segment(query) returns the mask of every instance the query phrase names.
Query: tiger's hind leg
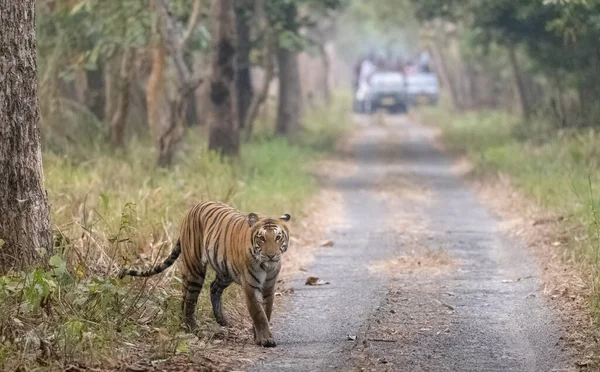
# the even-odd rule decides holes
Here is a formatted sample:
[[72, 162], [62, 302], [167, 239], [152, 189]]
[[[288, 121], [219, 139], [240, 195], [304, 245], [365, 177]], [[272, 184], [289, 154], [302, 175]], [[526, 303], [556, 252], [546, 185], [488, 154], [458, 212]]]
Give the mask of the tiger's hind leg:
[[222, 294], [225, 289], [231, 284], [231, 281], [221, 280], [223, 279], [216, 278], [211, 284], [210, 288], [211, 296], [211, 300], [213, 311], [213, 313], [218, 324], [222, 326], [227, 326], [228, 322], [222, 311]]
[[201, 291], [204, 281], [206, 273], [206, 266], [202, 267], [197, 267], [198, 271], [193, 275], [188, 274], [183, 276], [183, 294], [182, 309], [185, 326], [189, 332], [193, 332], [196, 330], [197, 326], [195, 315], [198, 297]]

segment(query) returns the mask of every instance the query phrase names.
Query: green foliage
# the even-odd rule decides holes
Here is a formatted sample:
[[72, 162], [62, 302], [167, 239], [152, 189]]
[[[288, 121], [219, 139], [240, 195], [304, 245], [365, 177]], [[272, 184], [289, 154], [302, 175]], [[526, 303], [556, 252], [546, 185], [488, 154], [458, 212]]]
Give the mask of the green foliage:
[[[105, 1], [101, 0], [80, 0], [76, 2], [62, 1], [40, 3], [37, 14], [38, 21], [37, 30], [42, 74], [50, 68], [49, 63], [60, 63], [60, 73], [62, 78], [68, 81], [73, 79], [75, 71], [79, 69], [97, 70], [100, 62], [109, 60], [121, 51], [130, 48], [138, 49], [147, 47], [153, 38], [153, 22], [156, 16], [146, 0]], [[170, 9], [183, 25], [192, 9], [192, 0], [169, 1]], [[205, 50], [208, 46], [209, 35], [205, 26], [200, 24], [194, 31], [191, 43], [192, 47]], [[60, 62], [52, 60], [51, 56], [58, 50]]]
[[[423, 20], [430, 20], [440, 18], [454, 22], [470, 33], [472, 44], [482, 46], [497, 45], [515, 47], [525, 52], [530, 62], [525, 71], [534, 78], [541, 78], [551, 85], [557, 84], [563, 95], [569, 89], [577, 91], [581, 102], [579, 108], [572, 105], [571, 110], [579, 110], [585, 116], [585, 112], [596, 113], [599, 104], [593, 98], [599, 94], [600, 79], [597, 67], [600, 63], [600, 56], [597, 51], [597, 41], [600, 37], [600, 3], [596, 1], [484, 0], [455, 0], [450, 2], [445, 0], [433, 0], [421, 1], [413, 0], [417, 15]], [[585, 123], [589, 125], [597, 125], [596, 120]], [[534, 93], [528, 93], [535, 98], [539, 98]], [[547, 88], [541, 85], [540, 90]]]
[[[311, 40], [305, 35], [300, 33], [301, 28], [310, 28], [315, 26], [315, 22], [310, 14], [321, 15], [328, 16], [332, 11], [337, 11], [344, 8], [347, 0], [327, 0], [323, 1], [315, 0], [265, 0], [264, 7], [265, 13], [271, 27], [276, 30], [279, 37], [279, 44], [281, 48], [300, 50], [306, 49], [311, 44]], [[301, 17], [298, 11], [298, 7], [305, 7], [310, 10], [309, 15]]]

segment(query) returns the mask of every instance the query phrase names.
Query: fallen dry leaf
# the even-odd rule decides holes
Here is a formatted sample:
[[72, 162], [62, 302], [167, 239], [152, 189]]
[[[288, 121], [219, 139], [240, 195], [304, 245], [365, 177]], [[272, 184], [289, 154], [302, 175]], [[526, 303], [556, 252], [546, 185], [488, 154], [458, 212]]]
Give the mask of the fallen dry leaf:
[[579, 367], [585, 367], [591, 364], [591, 361], [587, 360], [582, 360], [584, 361], [578, 361], [574, 363]]
[[501, 280], [501, 283], [511, 283], [518, 282], [524, 279], [530, 279], [534, 277], [532, 276], [528, 276], [524, 277], [519, 277], [515, 279], [509, 279]]
[[330, 284], [329, 282], [322, 280], [317, 277], [308, 277], [305, 283], [305, 285], [318, 286], [329, 284]]
[[294, 288], [290, 288], [283, 290], [281, 292], [277, 292], [276, 291], [275, 296], [282, 296], [294, 294], [295, 291]]
[[333, 247], [334, 245], [334, 241], [330, 240], [327, 240], [321, 243], [322, 248], [323, 247]]

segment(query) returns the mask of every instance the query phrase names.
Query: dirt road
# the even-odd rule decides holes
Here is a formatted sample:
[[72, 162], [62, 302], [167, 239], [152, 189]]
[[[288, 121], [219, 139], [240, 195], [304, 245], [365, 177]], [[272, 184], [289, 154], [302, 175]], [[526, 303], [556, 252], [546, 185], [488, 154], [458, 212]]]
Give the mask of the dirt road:
[[[338, 370], [416, 371], [568, 371], [573, 364], [561, 337], [561, 330], [539, 291], [539, 268], [520, 244], [507, 238], [500, 232], [498, 219], [481, 205], [474, 194], [452, 170], [452, 162], [433, 146], [431, 130], [413, 124], [405, 117], [386, 117], [382, 123], [372, 119], [361, 118], [352, 153], [358, 171], [338, 180], [335, 187], [343, 194], [345, 214], [343, 222], [331, 227], [335, 246], [321, 249], [307, 271], [288, 284], [296, 291], [285, 300], [287, 309], [276, 313], [273, 329], [279, 346], [273, 350], [262, 350], [255, 371], [315, 371]], [[307, 275], [313, 275], [331, 283], [323, 286], [304, 286]]]

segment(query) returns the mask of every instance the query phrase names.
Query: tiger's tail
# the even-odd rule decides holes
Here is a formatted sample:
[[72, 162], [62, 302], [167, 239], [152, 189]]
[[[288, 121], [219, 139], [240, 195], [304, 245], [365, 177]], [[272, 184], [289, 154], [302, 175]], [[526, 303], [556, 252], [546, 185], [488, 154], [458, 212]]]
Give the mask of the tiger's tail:
[[144, 271], [140, 271], [128, 269], [122, 269], [119, 275], [119, 279], [121, 279], [128, 275], [138, 277], [149, 277], [158, 274], [162, 272], [172, 265], [177, 260], [181, 253], [181, 245], [179, 239], [168, 257], [163, 262], [148, 270]]

